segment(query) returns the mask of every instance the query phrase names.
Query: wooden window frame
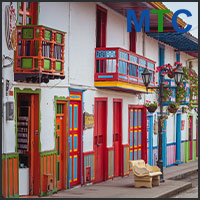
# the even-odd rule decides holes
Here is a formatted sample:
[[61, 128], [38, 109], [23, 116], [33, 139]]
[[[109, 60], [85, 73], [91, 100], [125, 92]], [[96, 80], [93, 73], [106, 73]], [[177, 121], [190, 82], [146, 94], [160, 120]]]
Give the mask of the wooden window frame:
[[[38, 23], [38, 2], [21, 2], [22, 5], [20, 6], [18, 2], [18, 25], [37, 25]], [[31, 17], [31, 24], [27, 24], [26, 20], [27, 16], [30, 17]], [[22, 17], [22, 24], [19, 24], [19, 15], [23, 16]], [[30, 3], [30, 8], [27, 8], [27, 3]]]

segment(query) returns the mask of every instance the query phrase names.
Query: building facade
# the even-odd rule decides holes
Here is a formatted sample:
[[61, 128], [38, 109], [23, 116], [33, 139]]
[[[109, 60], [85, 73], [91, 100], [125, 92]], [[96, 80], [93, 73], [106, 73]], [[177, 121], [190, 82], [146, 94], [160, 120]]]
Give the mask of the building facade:
[[[198, 71], [198, 60], [195, 52], [182, 51], [175, 46], [162, 42], [162, 34], [156, 40], [155, 36], [144, 32], [127, 32], [126, 4], [121, 3], [75, 2], [36, 2], [10, 3], [5, 1], [2, 5], [2, 52], [3, 60], [2, 65], [3, 93], [2, 98], [3, 106], [2, 163], [3, 197], [17, 197], [21, 195], [29, 195], [44, 196], [56, 191], [91, 182], [95, 183], [119, 176], [125, 176], [129, 174], [130, 167], [127, 161], [132, 160], [143, 159], [151, 165], [156, 165], [158, 154], [158, 137], [154, 130], [159, 114], [159, 108], [154, 114], [148, 113], [144, 105], [146, 100], [152, 101], [157, 100], [157, 96], [152, 89], [147, 95], [142, 79], [141, 74], [146, 66], [153, 75], [150, 85], [155, 86], [159, 79], [155, 68], [160, 65], [180, 61], [185, 66], [192, 64], [194, 70]], [[188, 114], [179, 109], [175, 116], [171, 114], [166, 122], [163, 137], [163, 154], [164, 168], [197, 159], [198, 153], [198, 130], [197, 126], [198, 114], [193, 110]], [[9, 45], [8, 31], [12, 32], [8, 22], [10, 16], [15, 13], [17, 21], [17, 42], [15, 51]], [[141, 5], [146, 8], [162, 9], [163, 4], [131, 2], [129, 6], [135, 6], [138, 11]], [[168, 28], [169, 15], [163, 19]], [[184, 22], [179, 18], [178, 25], [183, 26]], [[149, 27], [156, 28], [155, 22]], [[188, 44], [193, 41], [189, 37]], [[12, 5], [13, 11], [8, 12]], [[6, 64], [11, 60], [10, 65]]]

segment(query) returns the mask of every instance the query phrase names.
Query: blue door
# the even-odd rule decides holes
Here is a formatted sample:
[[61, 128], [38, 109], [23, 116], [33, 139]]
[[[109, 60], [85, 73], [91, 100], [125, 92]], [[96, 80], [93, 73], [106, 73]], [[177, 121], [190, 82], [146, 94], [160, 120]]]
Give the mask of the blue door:
[[177, 114], [176, 123], [176, 157], [175, 161], [176, 159], [176, 164], [179, 164], [181, 161], [181, 114], [179, 114], [181, 113]]
[[162, 153], [163, 167], [166, 167], [167, 161], [167, 135], [166, 131], [167, 123], [165, 119], [164, 123], [164, 127], [162, 131], [163, 134], [162, 139], [162, 146], [163, 144], [162, 149]]
[[148, 154], [147, 156], [148, 164], [153, 165], [153, 115], [148, 115], [147, 118], [147, 150]]

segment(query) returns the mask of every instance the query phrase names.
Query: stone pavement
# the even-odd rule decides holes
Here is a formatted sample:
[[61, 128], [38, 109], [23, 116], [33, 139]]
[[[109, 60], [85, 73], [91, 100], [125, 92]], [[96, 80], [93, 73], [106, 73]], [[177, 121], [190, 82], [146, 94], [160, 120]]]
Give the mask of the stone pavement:
[[179, 180], [172, 180], [175, 179], [180, 179], [187, 175], [191, 174], [198, 170], [198, 161], [195, 161], [187, 163], [181, 164], [177, 166], [173, 166], [169, 168], [164, 168], [164, 176], [165, 182], [160, 184], [160, 186], [156, 186], [151, 188], [134, 188], [134, 180], [133, 173], [125, 177], [118, 177], [111, 180], [106, 181], [99, 183], [87, 185], [80, 186], [73, 188], [65, 190], [58, 191], [57, 193], [47, 196], [49, 198], [107, 198], [147, 198], [169, 197], [182, 191], [192, 187], [192, 183]]

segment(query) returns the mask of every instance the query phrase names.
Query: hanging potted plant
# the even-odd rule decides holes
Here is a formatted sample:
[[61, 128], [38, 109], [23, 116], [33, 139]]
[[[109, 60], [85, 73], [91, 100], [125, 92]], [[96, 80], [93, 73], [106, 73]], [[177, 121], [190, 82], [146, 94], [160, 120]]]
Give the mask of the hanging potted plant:
[[180, 104], [175, 102], [171, 102], [168, 106], [168, 111], [171, 113], [176, 113], [178, 111]]
[[152, 104], [151, 102], [147, 100], [145, 104], [144, 105], [150, 113], [154, 113], [156, 110], [158, 106], [158, 104], [155, 100]]

